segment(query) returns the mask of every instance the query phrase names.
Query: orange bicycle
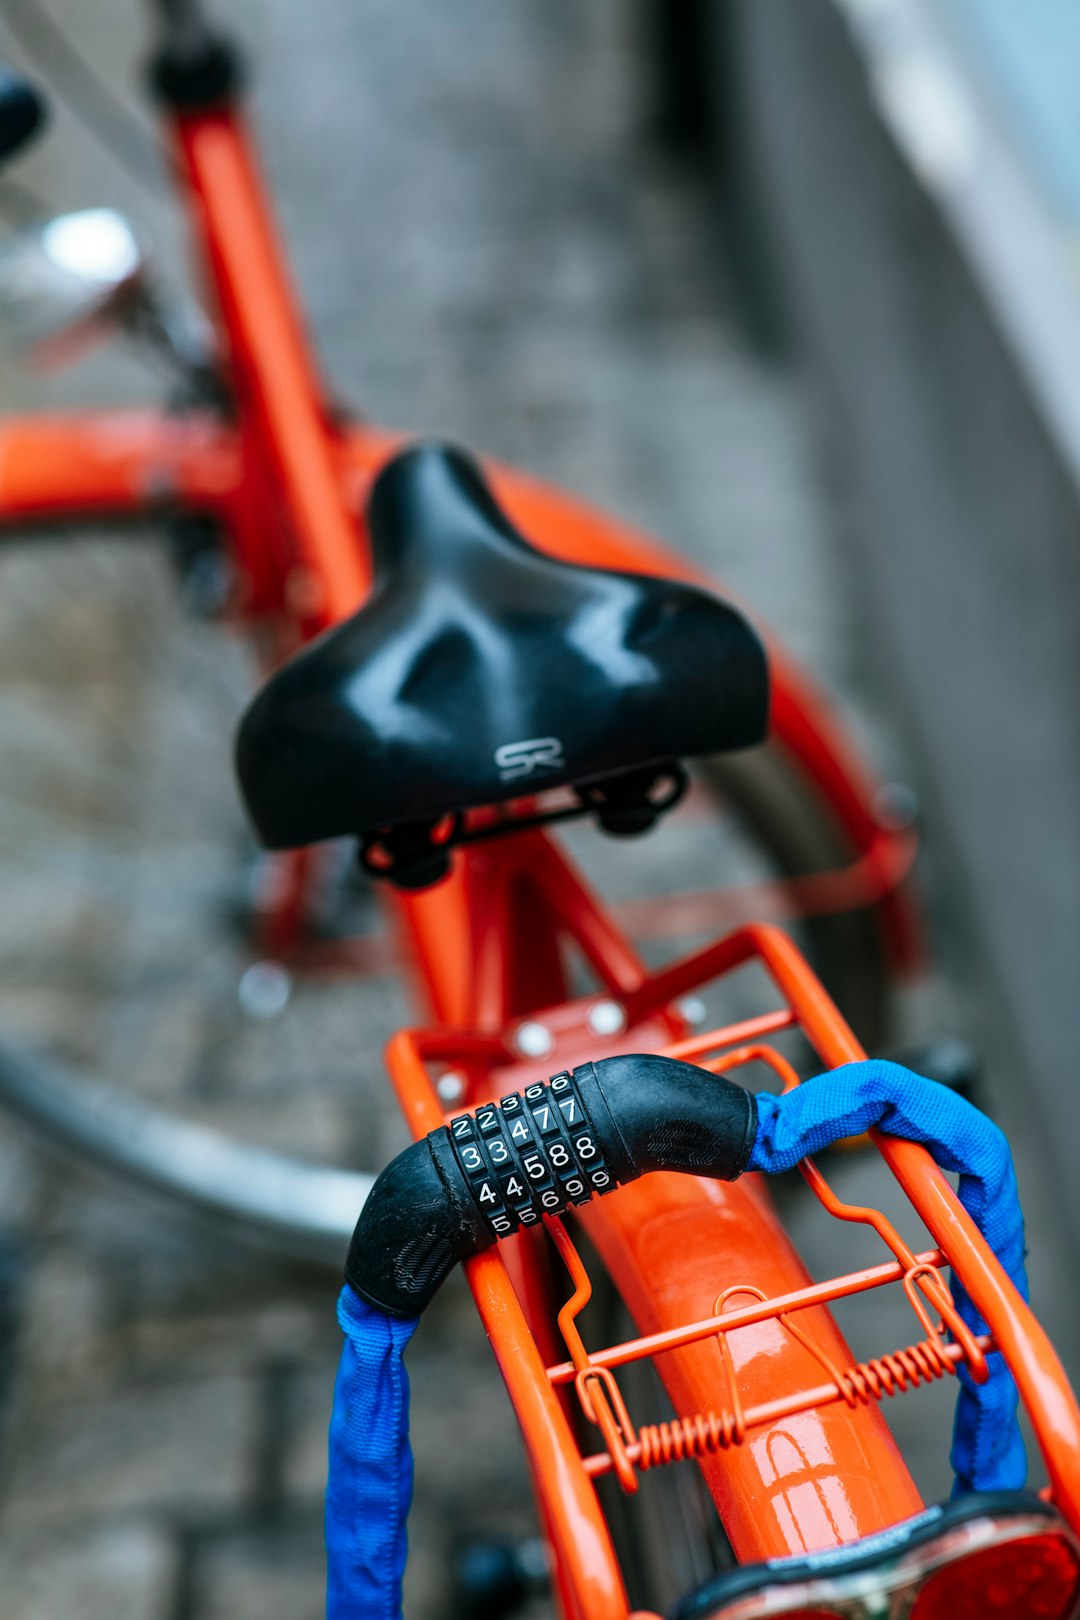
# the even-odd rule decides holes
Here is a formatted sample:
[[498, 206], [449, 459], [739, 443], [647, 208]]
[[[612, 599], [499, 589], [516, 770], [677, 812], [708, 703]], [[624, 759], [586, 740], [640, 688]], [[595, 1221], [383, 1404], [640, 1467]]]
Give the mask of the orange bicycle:
[[[216, 611], [245, 631], [273, 679], [246, 719], [239, 762], [256, 823], [279, 855], [256, 913], [253, 965], [326, 965], [307, 933], [322, 841], [358, 837], [426, 1022], [391, 1041], [388, 1066], [409, 1129], [417, 1138], [482, 1112], [619, 1054], [657, 1054], [719, 1073], [756, 1067], [795, 1088], [809, 1048], [827, 1069], [863, 1058], [863, 1047], [800, 951], [774, 924], [751, 920], [763, 897], [782, 910], [872, 1039], [879, 1033], [880, 999], [857, 1000], [868, 964], [911, 965], [918, 931], [903, 879], [914, 851], [812, 690], [775, 648], [766, 660], [747, 623], [655, 544], [524, 476], [433, 446], [403, 450], [400, 437], [339, 419], [320, 388], [277, 247], [240, 112], [235, 54], [185, 0], [161, 0], [154, 79], [214, 311], [213, 339], [193, 357], [145, 295], [134, 246], [103, 218], [19, 238], [24, 289], [64, 293], [83, 321], [110, 313], [150, 332], [187, 374], [179, 408], [11, 418], [0, 423], [0, 527], [13, 533], [79, 520], [164, 524], [192, 578], [217, 581]], [[879, 1138], [879, 1149], [930, 1234], [931, 1247], [915, 1251], [877, 1210], [844, 1206], [809, 1163], [804, 1174], [830, 1216], [871, 1226], [887, 1246], [882, 1264], [812, 1283], [758, 1177], [729, 1183], [655, 1170], [612, 1192], [586, 1132], [557, 1197], [523, 1196], [494, 1235], [505, 1240], [466, 1260], [468, 1279], [524, 1434], [563, 1613], [598, 1620], [680, 1598], [632, 1567], [649, 1533], [596, 1488], [610, 1474], [631, 1498], [643, 1472], [696, 1466], [730, 1554], [758, 1584], [685, 1599], [684, 1615], [944, 1615], [960, 1587], [985, 1604], [992, 1583], [1012, 1579], [1009, 1601], [1061, 1620], [1075, 1609], [1080, 1521], [1080, 1414], [1047, 1338], [937, 1167], [918, 1144]], [[0, 1098], [60, 1142], [293, 1246], [337, 1254], [371, 1188], [369, 1177], [244, 1144], [140, 1099], [85, 1088], [59, 1064], [8, 1046], [0, 1054]], [[1049, 1496], [930, 1522], [878, 1403], [962, 1367], [977, 1381], [995, 1350], [1013, 1371], [1049, 1470]], [[723, 936], [651, 968], [629, 930], [646, 908], [608, 905], [585, 881], [553, 828], [584, 818], [623, 838], [709, 798], [719, 779], [765, 859], [752, 889], [682, 895], [668, 934]], [[924, 1335], [916, 1344], [856, 1363], [827, 1306], [889, 1284], [906, 1291]], [[652, 1365], [675, 1412], [630, 1412], [615, 1370]], [[0, 128], [12, 149], [34, 126], [34, 95], [8, 79], [0, 84]], [[942, 1275], [951, 1265], [990, 1331], [966, 1331]], [[713, 755], [757, 741], [771, 732], [763, 774]], [[724, 1017], [704, 1034], [689, 1027], [718, 985]], [[897, 1547], [915, 1563], [892, 1599]], [[96, 243], [93, 297], [86, 293], [87, 242]], [[602, 1318], [590, 1330], [581, 1317], [594, 1291]], [[708, 758], [693, 784], [683, 759]], [[620, 1300], [637, 1331], [616, 1329]]]

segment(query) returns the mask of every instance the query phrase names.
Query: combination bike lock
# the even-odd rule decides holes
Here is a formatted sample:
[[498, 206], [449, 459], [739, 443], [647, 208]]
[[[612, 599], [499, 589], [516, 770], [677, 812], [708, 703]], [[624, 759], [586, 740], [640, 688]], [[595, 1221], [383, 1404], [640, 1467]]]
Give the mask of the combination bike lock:
[[379, 1176], [359, 1218], [346, 1263], [346, 1280], [363, 1299], [394, 1317], [414, 1317], [423, 1310], [455, 1263], [503, 1238], [650, 1172], [667, 1169], [732, 1181], [746, 1168], [755, 1138], [758, 1108], [754, 1096], [728, 1078], [658, 1055], [627, 1055], [585, 1064], [458, 1116], [402, 1152]]

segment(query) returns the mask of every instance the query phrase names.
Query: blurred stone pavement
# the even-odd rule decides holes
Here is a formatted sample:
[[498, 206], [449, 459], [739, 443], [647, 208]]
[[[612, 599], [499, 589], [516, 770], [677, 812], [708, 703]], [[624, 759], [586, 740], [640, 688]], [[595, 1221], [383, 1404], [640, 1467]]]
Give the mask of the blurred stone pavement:
[[[884, 776], [904, 772], [849, 577], [853, 545], [840, 492], [828, 481], [799, 379], [750, 355], [728, 305], [722, 252], [696, 180], [649, 138], [649, 90], [636, 10], [616, 0], [413, 0], [236, 0], [221, 12], [250, 53], [254, 122], [320, 355], [338, 396], [382, 421], [452, 438], [527, 467], [629, 517], [710, 566], [771, 624], [836, 697]], [[229, 735], [247, 680], [241, 653], [184, 616], [158, 556], [106, 535], [94, 548], [47, 544], [0, 561], [0, 736], [9, 784], [0, 795], [0, 1017], [4, 1027], [263, 1139], [379, 1164], [405, 1140], [379, 1081], [381, 1044], [408, 1010], [392, 972], [305, 988], [279, 1021], [245, 1026], [236, 1009], [235, 913], [250, 862], [229, 769]], [[184, 1216], [44, 1158], [0, 1117], [0, 1615], [14, 1620], [315, 1620], [322, 1603], [321, 1500], [326, 1422], [337, 1349], [334, 1275], [251, 1250]], [[530, 1498], [508, 1407], [459, 1280], [452, 1281], [410, 1351], [417, 1475], [407, 1611], [414, 1620], [446, 1620], [445, 1559], [450, 1542], [477, 1529], [529, 1534]], [[58, 95], [50, 134], [17, 174], [56, 207], [115, 203], [139, 222], [167, 282], [178, 281], [183, 239], [161, 186], [140, 187], [87, 135]], [[137, 91], [147, 35], [133, 0], [49, 0], [52, 15], [148, 129]], [[0, 372], [2, 406], [158, 398], [160, 381], [116, 347], [55, 378]], [[927, 1488], [942, 1492], [941, 1404], [933, 1391], [912, 1443], [934, 1451]], [[22, 765], [28, 694], [53, 750]], [[4, 22], [27, 9], [0, 11], [0, 54], [26, 61]]]

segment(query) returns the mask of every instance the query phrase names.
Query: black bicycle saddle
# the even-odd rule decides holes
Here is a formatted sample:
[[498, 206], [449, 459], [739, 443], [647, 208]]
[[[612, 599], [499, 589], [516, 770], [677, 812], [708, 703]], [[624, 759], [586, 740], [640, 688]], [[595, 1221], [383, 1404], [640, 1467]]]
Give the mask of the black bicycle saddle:
[[404, 824], [432, 825], [447, 813], [491, 804], [559, 785], [588, 783], [657, 763], [740, 748], [762, 741], [767, 727], [768, 677], [762, 643], [733, 607], [681, 582], [567, 564], [535, 550], [509, 523], [472, 458], [440, 443], [421, 443], [400, 453], [384, 467], [372, 488], [369, 517], [374, 573], [373, 593], [358, 612], [314, 641], [278, 669], [247, 710], [238, 733], [237, 765], [242, 791], [257, 832], [270, 848], [296, 847], [343, 835], [363, 837]]

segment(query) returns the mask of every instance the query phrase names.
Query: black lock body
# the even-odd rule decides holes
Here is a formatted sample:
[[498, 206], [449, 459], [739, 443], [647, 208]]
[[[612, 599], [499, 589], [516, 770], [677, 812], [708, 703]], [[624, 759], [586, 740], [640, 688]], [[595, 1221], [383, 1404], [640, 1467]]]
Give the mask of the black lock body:
[[669, 1058], [649, 1054], [614, 1057], [587, 1064], [459, 1116], [406, 1149], [379, 1175], [355, 1229], [346, 1266], [346, 1280], [363, 1299], [394, 1317], [414, 1317], [422, 1311], [455, 1264], [504, 1237], [538, 1223], [543, 1214], [558, 1214], [652, 1171], [679, 1171], [733, 1181], [746, 1168], [756, 1135], [757, 1107], [754, 1095], [726, 1078]]

